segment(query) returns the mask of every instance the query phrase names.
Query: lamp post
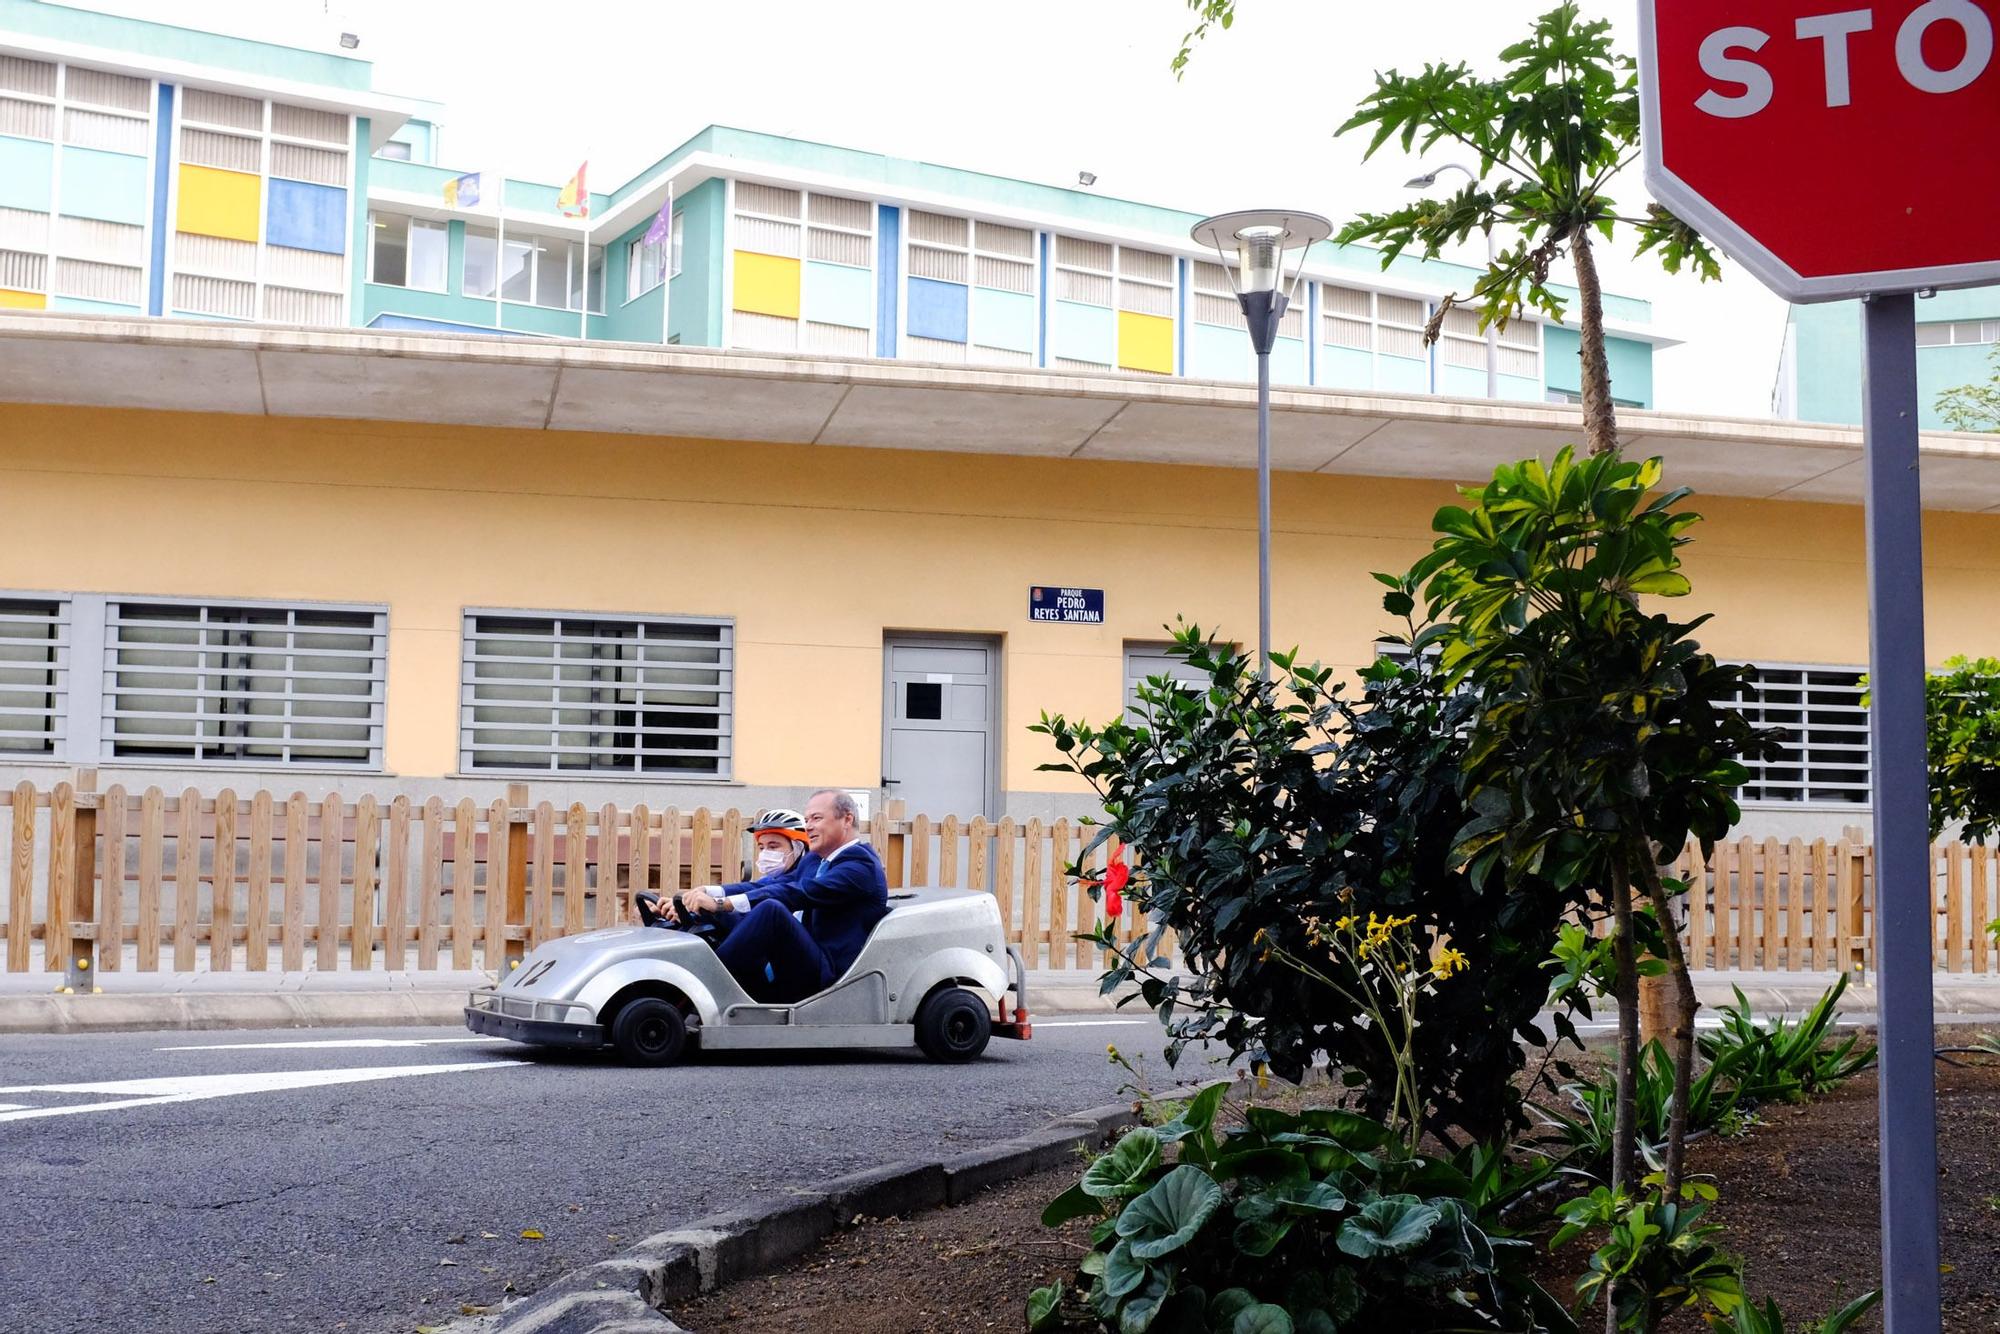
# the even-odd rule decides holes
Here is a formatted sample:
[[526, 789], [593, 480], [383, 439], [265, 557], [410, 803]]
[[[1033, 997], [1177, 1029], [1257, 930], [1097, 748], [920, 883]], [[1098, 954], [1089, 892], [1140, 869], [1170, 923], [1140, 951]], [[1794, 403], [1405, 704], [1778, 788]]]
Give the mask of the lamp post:
[[[1497, 325], [1489, 323], [1486, 330], [1486, 394], [1489, 399], [1498, 399], [1497, 372]], [[1406, 182], [1406, 189], [1425, 190], [1433, 186], [1442, 172], [1455, 170], [1462, 173], [1476, 185], [1480, 179], [1472, 170], [1458, 163], [1448, 163]], [[1486, 257], [1489, 271], [1495, 258], [1495, 247], [1493, 234], [1490, 228], [1485, 231]]]
[[1258, 394], [1259, 676], [1269, 679], [1271, 604], [1270, 571], [1271, 520], [1269, 436], [1270, 394], [1270, 357], [1281, 320], [1298, 289], [1307, 248], [1333, 234], [1330, 221], [1312, 213], [1264, 210], [1238, 212], [1210, 217], [1195, 225], [1190, 234], [1197, 243], [1214, 250], [1227, 273], [1245, 317], [1256, 358]]

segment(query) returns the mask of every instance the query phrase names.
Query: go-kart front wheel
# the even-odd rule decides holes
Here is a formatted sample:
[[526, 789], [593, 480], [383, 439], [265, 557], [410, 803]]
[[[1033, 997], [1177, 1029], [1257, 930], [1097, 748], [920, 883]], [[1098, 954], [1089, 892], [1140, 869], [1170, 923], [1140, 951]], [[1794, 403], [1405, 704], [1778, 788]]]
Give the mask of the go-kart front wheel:
[[940, 989], [925, 999], [915, 1017], [915, 1036], [920, 1049], [933, 1060], [945, 1062], [964, 1062], [978, 1057], [985, 1049], [990, 1038], [991, 1018], [983, 998], [961, 988]]
[[686, 1023], [680, 1010], [668, 1000], [647, 997], [631, 1001], [619, 1011], [613, 1023], [611, 1036], [613, 1045], [623, 1059], [631, 1065], [649, 1067], [667, 1066], [678, 1060], [684, 1048], [686, 1039]]

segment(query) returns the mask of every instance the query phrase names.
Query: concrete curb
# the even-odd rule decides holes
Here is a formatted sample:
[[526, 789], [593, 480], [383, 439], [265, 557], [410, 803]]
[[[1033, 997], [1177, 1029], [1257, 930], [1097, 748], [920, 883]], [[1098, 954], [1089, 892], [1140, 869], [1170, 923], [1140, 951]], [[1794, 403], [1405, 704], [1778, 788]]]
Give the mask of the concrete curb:
[[73, 1034], [140, 1031], [434, 1025], [462, 1023], [465, 998], [463, 991], [401, 991], [370, 992], [112, 993], [88, 995], [0, 995], [0, 1034]]
[[707, 1216], [678, 1229], [648, 1237], [612, 1258], [574, 1271], [503, 1312], [440, 1326], [450, 1334], [689, 1334], [660, 1309], [727, 1284], [779, 1268], [825, 1238], [866, 1218], [896, 1217], [963, 1202], [987, 1187], [1058, 1165], [1138, 1123], [1131, 1104], [1112, 1104], [1080, 1112], [1008, 1141], [940, 1160], [900, 1162], [838, 1178], [813, 1189]]

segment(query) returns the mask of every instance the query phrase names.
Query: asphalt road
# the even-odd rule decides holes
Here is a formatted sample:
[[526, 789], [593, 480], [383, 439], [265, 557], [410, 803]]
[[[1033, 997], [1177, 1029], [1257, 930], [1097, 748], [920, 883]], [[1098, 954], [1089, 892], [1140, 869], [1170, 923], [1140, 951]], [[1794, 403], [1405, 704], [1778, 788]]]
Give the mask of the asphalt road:
[[49, 1333], [87, 1329], [185, 1334], [300, 1329], [402, 1334], [537, 1286], [638, 1239], [736, 1203], [909, 1157], [971, 1149], [1117, 1097], [1126, 1075], [1106, 1062], [1105, 1043], [1158, 1053], [1158, 1027], [1146, 1020], [1044, 1020], [1029, 1044], [997, 1041], [976, 1064], [938, 1067], [915, 1055], [713, 1056], [667, 1071], [630, 1070], [605, 1059], [541, 1054], [446, 1028], [0, 1037], [0, 1327]]

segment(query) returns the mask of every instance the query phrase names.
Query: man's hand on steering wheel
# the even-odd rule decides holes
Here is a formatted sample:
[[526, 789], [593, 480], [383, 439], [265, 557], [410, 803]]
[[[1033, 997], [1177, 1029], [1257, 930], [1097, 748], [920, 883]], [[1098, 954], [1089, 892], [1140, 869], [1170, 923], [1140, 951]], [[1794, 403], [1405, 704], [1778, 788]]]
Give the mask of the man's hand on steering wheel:
[[730, 910], [726, 900], [722, 899], [717, 892], [721, 886], [698, 886], [690, 889], [677, 897], [678, 902], [689, 914], [726, 912]]

